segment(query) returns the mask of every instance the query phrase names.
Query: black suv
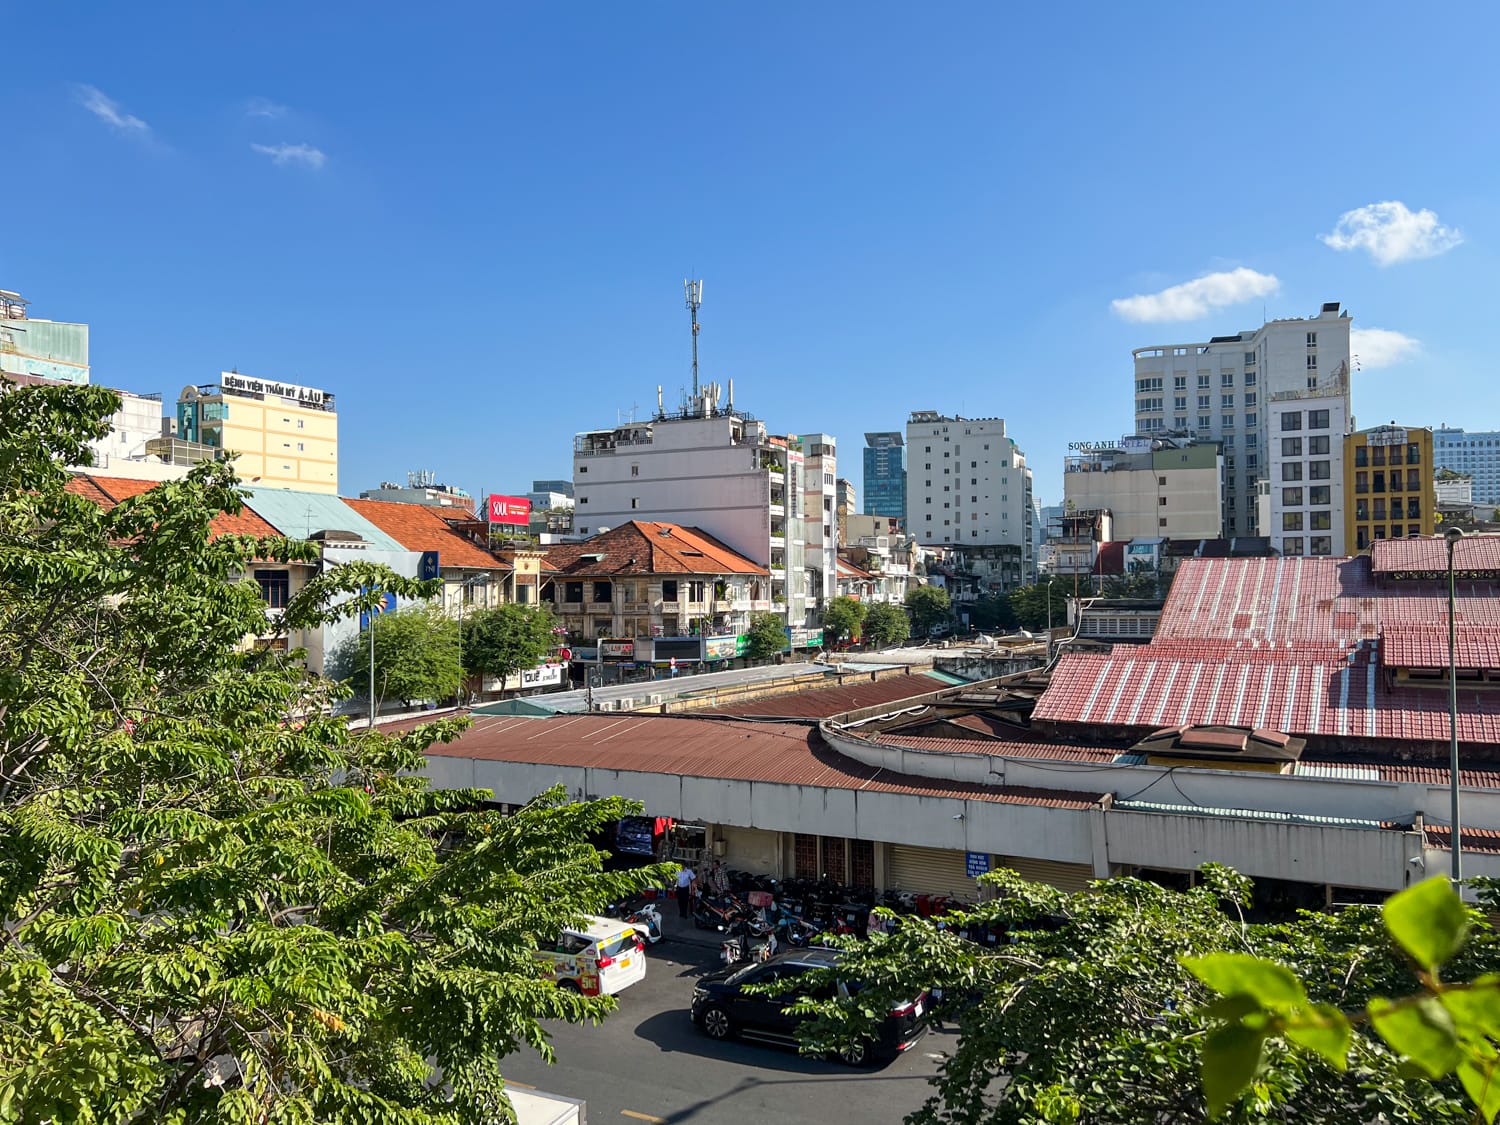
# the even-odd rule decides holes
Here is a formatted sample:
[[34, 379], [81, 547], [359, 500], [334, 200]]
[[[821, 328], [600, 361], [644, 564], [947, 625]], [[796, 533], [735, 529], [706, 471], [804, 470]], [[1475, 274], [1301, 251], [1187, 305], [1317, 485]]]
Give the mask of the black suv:
[[[802, 949], [776, 956], [764, 963], [740, 966], [708, 974], [695, 984], [690, 1014], [696, 1026], [711, 1039], [724, 1040], [737, 1035], [795, 1045], [801, 1016], [786, 1012], [786, 1007], [802, 996], [832, 996], [795, 988], [774, 996], [746, 993], [745, 986], [795, 980], [815, 970], [836, 966], [840, 951], [827, 949]], [[854, 1042], [839, 1052], [839, 1057], [850, 1066], [861, 1066], [873, 1061], [888, 1061], [915, 1044], [927, 1028], [926, 1016], [931, 1003], [925, 991], [919, 997], [887, 1012], [873, 1041]], [[859, 992], [858, 984], [838, 984], [840, 991]]]

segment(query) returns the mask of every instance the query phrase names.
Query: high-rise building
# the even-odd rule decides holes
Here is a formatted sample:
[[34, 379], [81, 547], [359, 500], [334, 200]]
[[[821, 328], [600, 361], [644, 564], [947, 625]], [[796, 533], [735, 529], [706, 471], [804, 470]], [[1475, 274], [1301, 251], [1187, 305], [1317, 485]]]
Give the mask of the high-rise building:
[[177, 403], [177, 439], [239, 453], [236, 469], [242, 480], [259, 488], [276, 488], [338, 494], [338, 435], [334, 396], [310, 387], [249, 378], [236, 372], [225, 372], [218, 383], [185, 387]]
[[1468, 474], [1473, 478], [1472, 503], [1479, 505], [1500, 505], [1500, 431], [1468, 432], [1461, 428], [1448, 428], [1445, 423], [1433, 431], [1433, 460], [1436, 469], [1447, 469], [1457, 473]]
[[889, 516], [904, 519], [906, 515], [907, 475], [902, 433], [897, 432], [874, 432], [865, 434], [866, 446], [863, 452], [863, 479], [864, 501], [863, 514]]
[[1367, 550], [1374, 541], [1415, 536], [1430, 536], [1434, 533], [1437, 495], [1434, 485], [1433, 452], [1433, 433], [1430, 429], [1402, 427], [1392, 424], [1349, 433], [1344, 439], [1345, 543], [1347, 552]]
[[1332, 378], [1347, 378], [1350, 358], [1349, 336], [1352, 319], [1336, 302], [1327, 302], [1315, 317], [1269, 320], [1257, 329], [1216, 337], [1204, 342], [1143, 347], [1133, 350], [1136, 430], [1141, 436], [1172, 432], [1220, 442], [1224, 455], [1223, 532], [1226, 536], [1270, 535], [1272, 529], [1258, 528], [1257, 484], [1268, 476], [1267, 440], [1280, 436], [1264, 428], [1269, 404], [1276, 395], [1320, 389]]
[[[770, 570], [772, 598], [792, 629], [818, 624], [821, 596], [831, 597], [836, 587], [836, 535], [822, 533], [826, 518], [831, 526], [835, 468], [833, 440], [822, 434], [788, 438], [770, 434], [763, 422], [735, 408], [732, 396], [721, 406], [718, 385], [711, 384], [673, 413], [659, 407], [653, 418], [577, 434], [574, 441], [574, 532], [586, 537], [635, 519], [699, 527], [753, 562]], [[809, 461], [816, 464], [816, 480], [806, 479]]]
[[961, 548], [1015, 545], [1021, 583], [1034, 581], [1032, 473], [1019, 446], [1007, 434], [1004, 419], [948, 416], [931, 410], [911, 413], [905, 433], [908, 452], [907, 529], [922, 545]]
[[0, 375], [27, 375], [82, 385], [90, 382], [89, 353], [89, 328], [87, 324], [35, 319], [28, 316], [28, 302], [15, 292], [0, 289]]
[[1268, 470], [1258, 497], [1260, 535], [1269, 539], [1273, 550], [1287, 556], [1346, 554], [1345, 527], [1345, 437], [1353, 427], [1347, 373], [1337, 371], [1333, 376], [1300, 390], [1292, 389], [1272, 394], [1265, 415], [1265, 440]]

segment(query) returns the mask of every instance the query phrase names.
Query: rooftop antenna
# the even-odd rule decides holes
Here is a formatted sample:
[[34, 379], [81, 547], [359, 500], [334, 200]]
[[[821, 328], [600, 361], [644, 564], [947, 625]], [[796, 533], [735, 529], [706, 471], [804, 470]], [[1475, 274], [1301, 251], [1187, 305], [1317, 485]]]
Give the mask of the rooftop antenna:
[[693, 382], [692, 395], [695, 403], [699, 394], [698, 353], [698, 338], [700, 327], [698, 320], [698, 312], [702, 299], [703, 280], [684, 280], [686, 306], [690, 312], [692, 339], [692, 374]]

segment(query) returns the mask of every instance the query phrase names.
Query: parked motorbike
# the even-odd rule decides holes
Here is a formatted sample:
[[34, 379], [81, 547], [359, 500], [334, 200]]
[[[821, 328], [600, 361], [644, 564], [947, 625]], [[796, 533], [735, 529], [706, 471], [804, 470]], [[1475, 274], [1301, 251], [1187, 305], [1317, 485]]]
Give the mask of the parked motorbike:
[[661, 940], [663, 930], [660, 912], [654, 903], [649, 902], [623, 916], [624, 921], [639, 928], [645, 935], [649, 943], [654, 945]]
[[779, 950], [775, 930], [758, 919], [741, 917], [730, 928], [726, 940], [721, 943], [721, 959], [727, 967], [746, 961], [763, 962], [769, 960]]
[[701, 929], [715, 929], [726, 931], [747, 912], [745, 906], [731, 896], [716, 899], [701, 895], [694, 904], [692, 914], [695, 925]]

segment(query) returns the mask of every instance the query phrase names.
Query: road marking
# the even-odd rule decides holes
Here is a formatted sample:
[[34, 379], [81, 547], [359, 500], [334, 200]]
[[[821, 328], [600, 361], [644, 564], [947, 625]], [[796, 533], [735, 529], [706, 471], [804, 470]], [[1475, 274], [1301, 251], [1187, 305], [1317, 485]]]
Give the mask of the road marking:
[[653, 1125], [667, 1125], [667, 1119], [627, 1109], [621, 1111], [622, 1115], [635, 1119], [647, 1122], [653, 1123]]
[[536, 1090], [536, 1086], [515, 1080], [508, 1079], [504, 1081], [507, 1087], [516, 1087], [525, 1089]]

